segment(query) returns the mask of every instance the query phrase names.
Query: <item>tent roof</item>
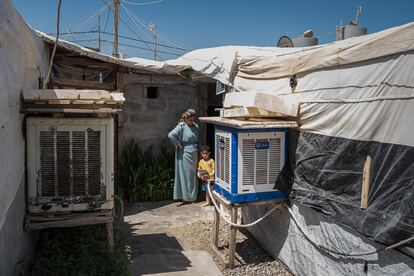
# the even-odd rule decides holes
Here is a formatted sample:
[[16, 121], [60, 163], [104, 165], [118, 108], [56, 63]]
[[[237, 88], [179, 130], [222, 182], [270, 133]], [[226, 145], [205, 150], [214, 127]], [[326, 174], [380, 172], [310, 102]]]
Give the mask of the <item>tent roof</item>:
[[[241, 46], [226, 46], [194, 50], [174, 60], [168, 60], [164, 62], [138, 58], [121, 59], [100, 53], [67, 41], [59, 40], [59, 46], [67, 50], [84, 56], [130, 68], [165, 74], [180, 74], [184, 72], [194, 79], [211, 78], [216, 79], [229, 86], [234, 86], [233, 80], [236, 76], [241, 78], [254, 80], [259, 79], [274, 79], [296, 74], [354, 63], [414, 50], [414, 22], [375, 33], [317, 46], [296, 48], [261, 47]], [[46, 43], [54, 44], [55, 38], [39, 31], [35, 31]], [[242, 92], [243, 87], [234, 87]]]

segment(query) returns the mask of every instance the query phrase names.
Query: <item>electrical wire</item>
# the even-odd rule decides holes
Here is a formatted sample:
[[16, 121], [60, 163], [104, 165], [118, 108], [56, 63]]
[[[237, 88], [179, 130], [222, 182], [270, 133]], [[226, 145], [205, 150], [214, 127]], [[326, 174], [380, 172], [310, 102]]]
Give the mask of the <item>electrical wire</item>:
[[[133, 19], [144, 27], [150, 32], [152, 32], [152, 31], [148, 26], [148, 24], [147, 24], [140, 19], [132, 12], [126, 7], [125, 6], [121, 4], [121, 5], [130, 17], [132, 19]], [[188, 51], [192, 50], [190, 49], [184, 45], [181, 44], [167, 37], [166, 35], [159, 31], [157, 31], [157, 36], [161, 37], [163, 39], [167, 42], [174, 46], [184, 48], [188, 48], [187, 51]]]
[[255, 225], [261, 221], [269, 215], [280, 206], [285, 206], [290, 216], [300, 231], [307, 240], [315, 247], [328, 253], [346, 257], [354, 257], [365, 256], [374, 254], [399, 247], [412, 241], [414, 241], [414, 235], [406, 239], [389, 246], [377, 248], [377, 249], [365, 252], [342, 252], [337, 250], [318, 243], [311, 239], [307, 233], [304, 230], [297, 220], [291, 208], [287, 204], [278, 205], [271, 209], [261, 217], [253, 222], [248, 224], [239, 224], [231, 222], [226, 216], [226, 215], [218, 206], [211, 192], [210, 184], [208, 182], [207, 186], [207, 190], [209, 194], [215, 208], [223, 219], [228, 223], [233, 226], [238, 227], [249, 227]]
[[149, 2], [130, 2], [125, 0], [121, 0], [122, 2], [132, 5], [149, 5], [159, 3], [165, 1], [163, 0], [157, 0]]
[[260, 222], [264, 219], [274, 211], [279, 208], [280, 208], [281, 204], [276, 205], [276, 206], [271, 209], [264, 215], [258, 219], [250, 223], [246, 224], [240, 224], [234, 223], [227, 218], [225, 214], [218, 206], [211, 192], [210, 183], [209, 181], [207, 185], [207, 190], [209, 194], [214, 206], [224, 220], [231, 225], [237, 227], [245, 228], [250, 227]]
[[57, 47], [59, 38], [60, 15], [61, 7], [61, 0], [58, 0], [57, 17], [56, 25], [57, 29], [57, 35], [55, 41], [54, 47], [52, 53], [49, 65], [48, 72], [46, 76], [46, 78], [43, 84], [43, 89], [46, 89], [50, 79], [52, 68], [53, 62]]
[[[152, 52], [152, 49], [150, 49], [142, 47], [129, 44], [122, 43], [118, 43], [119, 45], [131, 48], [139, 49]], [[96, 38], [91, 38], [93, 39], [88, 39], [72, 40], [68, 42], [78, 42], [76, 43], [85, 42], [95, 42], [99, 40]], [[180, 54], [169, 52], [163, 51], [159, 51], [161, 53], [176, 56], [181, 56]], [[113, 41], [108, 40], [104, 39], [101, 39], [101, 42], [105, 42], [113, 44]], [[156, 52], [158, 53], [158, 51]]]
[[104, 6], [98, 9], [87, 16], [83, 19], [82, 18], [81, 22], [71, 28], [68, 29], [68, 35], [63, 38], [66, 39], [70, 36], [71, 36], [71, 32], [72, 32], [78, 29], [83, 26], [88, 24], [96, 17], [104, 12], [108, 7], [105, 4]]
[[[127, 27], [132, 33], [136, 35], [139, 39], [144, 40], [132, 27], [131, 28], [127, 22], [126, 24], [126, 22], [119, 14], [118, 17]], [[148, 48], [148, 49], [152, 50], [152, 48], [148, 45], [149, 44], [144, 42], [144, 43]], [[113, 14], [115, 12], [111, 9], [114, 7], [110, 6], [108, 7], [112, 10]], [[102, 0], [104, 3], [108, 5], [104, 0]]]
[[[99, 32], [97, 30], [93, 30], [91, 31], [84, 31], [66, 32], [60, 33], [61, 35], [70, 34], [74, 35], [81, 34], [94, 34]], [[134, 41], [146, 43], [152, 43], [152, 42], [144, 40], [134, 38], [127, 36], [122, 35], [118, 35], [118, 37]], [[175, 47], [158, 43], [156, 43], [156, 45], [161, 47], [183, 51], [187, 51], [186, 49]], [[109, 35], [114, 36], [114, 34], [110, 32], [101, 31], [101, 34], [105, 34]], [[54, 33], [48, 33], [48, 35], [57, 35]], [[75, 42], [78, 40], [73, 40], [71, 41]]]
[[[148, 43], [152, 43], [152, 42], [140, 39], [133, 38], [126, 36], [122, 35], [118, 35], [118, 37], [122, 38], [139, 42]], [[167, 48], [179, 50], [183, 51], [187, 51], [186, 49], [180, 48], [175, 47], [158, 43], [155, 44], [158, 46], [159, 46]], [[100, 32], [106, 34], [114, 36], [113, 35], [115, 34], [108, 32]]]
[[111, 9], [109, 8], [108, 7], [108, 11], [104, 27], [103, 31], [105, 32], [106, 30], [109, 19], [110, 13], [111, 13]]
[[129, 18], [138, 29], [142, 31], [146, 37], [146, 38], [150, 40], [153, 38], [146, 32], [152, 32], [147, 26], [143, 26], [146, 28], [144, 29], [141, 25], [137, 23], [133, 17], [134, 17], [134, 14], [121, 3], [121, 8], [123, 8], [124, 9], [126, 13]]

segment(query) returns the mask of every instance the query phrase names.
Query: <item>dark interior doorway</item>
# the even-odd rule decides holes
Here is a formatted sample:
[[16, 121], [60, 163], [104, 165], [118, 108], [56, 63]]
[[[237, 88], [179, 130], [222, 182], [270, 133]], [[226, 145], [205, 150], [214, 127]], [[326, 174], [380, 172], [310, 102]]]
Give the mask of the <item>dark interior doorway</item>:
[[[216, 95], [216, 83], [213, 83], [208, 85], [208, 97], [207, 102], [208, 100], [207, 109], [207, 116], [210, 117], [216, 116], [220, 116], [220, 112], [215, 109], [224, 107], [223, 106], [223, 94]], [[214, 126], [211, 124], [207, 124], [207, 133], [206, 142], [209, 147], [210, 147], [212, 152], [213, 152], [214, 146]]]

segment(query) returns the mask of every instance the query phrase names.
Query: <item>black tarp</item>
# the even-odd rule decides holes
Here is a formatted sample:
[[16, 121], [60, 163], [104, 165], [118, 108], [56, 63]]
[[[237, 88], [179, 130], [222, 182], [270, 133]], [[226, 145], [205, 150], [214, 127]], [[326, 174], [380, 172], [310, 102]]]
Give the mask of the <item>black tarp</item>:
[[[277, 188], [287, 193], [292, 198], [319, 211], [345, 227], [349, 227], [383, 244], [390, 245], [410, 237], [414, 234], [414, 147], [369, 141], [362, 141], [328, 136], [306, 132], [290, 131], [289, 136], [289, 160], [276, 183]], [[371, 178], [369, 186], [368, 206], [365, 210], [360, 208], [363, 169], [368, 154], [372, 157]], [[414, 258], [414, 241], [399, 249]]]

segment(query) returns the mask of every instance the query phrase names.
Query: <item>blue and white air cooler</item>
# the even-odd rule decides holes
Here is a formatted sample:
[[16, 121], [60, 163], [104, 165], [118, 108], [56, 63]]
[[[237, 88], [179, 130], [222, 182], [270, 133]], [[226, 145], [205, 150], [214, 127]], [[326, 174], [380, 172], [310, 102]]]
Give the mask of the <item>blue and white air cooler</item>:
[[274, 188], [276, 180], [285, 164], [287, 159], [287, 129], [267, 129], [263, 128], [253, 129], [241, 129], [218, 125], [215, 125], [215, 162], [216, 166], [215, 177], [215, 190], [233, 203], [262, 201], [265, 200], [286, 200], [285, 194]]

